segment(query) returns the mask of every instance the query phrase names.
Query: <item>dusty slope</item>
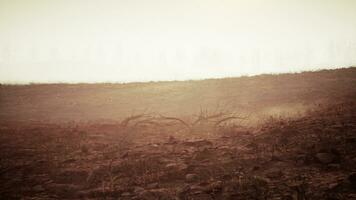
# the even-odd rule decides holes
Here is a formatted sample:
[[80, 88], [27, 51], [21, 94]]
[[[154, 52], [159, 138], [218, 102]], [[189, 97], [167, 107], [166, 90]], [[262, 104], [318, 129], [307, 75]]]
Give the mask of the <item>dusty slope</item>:
[[248, 77], [195, 81], [146, 83], [116, 84], [85, 84], [65, 85], [61, 84], [49, 85], [38, 85], [16, 86], [0, 85], [0, 120], [49, 120], [58, 121], [111, 119], [115, 120], [125, 117], [130, 114], [137, 114], [143, 112], [155, 112], [177, 116], [196, 114], [200, 108], [212, 110], [219, 109], [235, 110], [241, 113], [250, 114], [255, 117], [277, 113], [290, 113], [301, 112], [307, 108], [318, 103], [335, 102], [356, 97], [356, 68], [328, 70], [316, 72], [307, 72], [299, 74], [267, 75]]
[[300, 118], [290, 119], [271, 119], [262, 126], [246, 129], [228, 129], [224, 126], [208, 137], [203, 131], [188, 135], [175, 135], [167, 131], [160, 133], [158, 128], [119, 129], [114, 133], [103, 133], [97, 131], [98, 124], [48, 124], [44, 123], [34, 124], [1, 124], [0, 153], [1, 160], [0, 177], [0, 198], [5, 199], [138, 199], [146, 200], [165, 199], [198, 199], [202, 200], [219, 199], [287, 199], [295, 200], [316, 199], [356, 199], [356, 151], [355, 147], [356, 143], [356, 103], [350, 102], [317, 109]]

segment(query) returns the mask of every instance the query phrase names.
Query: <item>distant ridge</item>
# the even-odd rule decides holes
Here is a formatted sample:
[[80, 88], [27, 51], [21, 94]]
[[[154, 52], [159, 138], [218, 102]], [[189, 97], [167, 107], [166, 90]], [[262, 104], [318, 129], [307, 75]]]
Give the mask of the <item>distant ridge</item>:
[[251, 115], [256, 118], [272, 114], [288, 114], [301, 112], [307, 108], [317, 104], [333, 103], [339, 101], [356, 99], [356, 67], [329, 70], [323, 70], [308, 72], [280, 74], [265, 74], [253, 76], [245, 76], [234, 78], [213, 79], [182, 81], [167, 81], [119, 84], [115, 83], [67, 84], [63, 83], [49, 84], [13, 85], [4, 84], [0, 85], [0, 120], [48, 120], [52, 121], [105, 120], [115, 120], [134, 113], [149, 112], [155, 112], [178, 116], [184, 116], [196, 113], [202, 108], [207, 110], [228, 109]]

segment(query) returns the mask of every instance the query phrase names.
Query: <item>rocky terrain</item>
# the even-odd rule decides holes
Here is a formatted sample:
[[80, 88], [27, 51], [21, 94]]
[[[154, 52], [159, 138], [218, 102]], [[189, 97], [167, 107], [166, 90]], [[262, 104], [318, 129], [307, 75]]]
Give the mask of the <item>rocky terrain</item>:
[[205, 80], [117, 84], [58, 84], [0, 85], [0, 199], [124, 199], [149, 200], [162, 199], [200, 200], [211, 199], [224, 200], [247, 199], [312, 200], [316, 199], [331, 200], [356, 199], [356, 68], [347, 68], [302, 73]]
[[184, 119], [168, 116], [142, 114], [128, 117], [123, 120], [115, 122], [50, 123], [41, 121], [8, 121], [0, 123], [0, 199], [140, 199], [144, 200], [169, 199], [205, 200], [214, 199], [275, 199], [288, 200], [325, 199], [331, 200], [344, 199], [356, 199], [356, 104], [352, 101], [342, 103], [319, 106], [298, 117], [269, 118], [257, 126], [245, 126], [238, 122], [246, 119], [222, 113], [214, 114], [200, 113], [193, 119]]

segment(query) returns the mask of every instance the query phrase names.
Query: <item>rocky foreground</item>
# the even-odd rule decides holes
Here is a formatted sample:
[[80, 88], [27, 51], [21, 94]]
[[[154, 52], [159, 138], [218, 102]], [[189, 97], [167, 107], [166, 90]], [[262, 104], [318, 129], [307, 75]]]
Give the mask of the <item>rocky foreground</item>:
[[136, 126], [128, 131], [122, 131], [122, 124], [105, 124], [83, 123], [50, 124], [37, 122], [2, 122], [0, 128], [0, 199], [140, 199], [144, 200], [165, 199], [284, 199], [288, 200], [321, 199], [356, 199], [356, 103], [344, 103], [328, 107], [322, 107], [301, 117], [292, 119], [282, 119], [270, 118], [264, 125], [252, 128], [232, 126], [220, 126], [218, 130], [207, 134], [204, 130], [180, 134], [167, 128], [158, 130], [145, 126]]

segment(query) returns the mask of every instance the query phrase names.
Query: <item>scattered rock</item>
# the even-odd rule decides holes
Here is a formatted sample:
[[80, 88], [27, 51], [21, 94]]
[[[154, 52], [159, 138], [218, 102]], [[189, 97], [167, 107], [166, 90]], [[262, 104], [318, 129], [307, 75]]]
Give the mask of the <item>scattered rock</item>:
[[190, 190], [190, 186], [187, 184], [183, 186], [178, 188], [176, 192], [176, 193], [179, 198], [183, 198], [189, 191]]
[[33, 190], [37, 192], [41, 192], [45, 191], [45, 190], [42, 185], [37, 185], [33, 187]]
[[191, 141], [187, 141], [183, 143], [183, 145], [196, 147], [200, 148], [205, 147], [210, 147], [214, 144], [210, 141], [205, 139], [201, 139], [199, 140]]
[[341, 168], [341, 165], [339, 164], [332, 163], [327, 165], [329, 169], [338, 170]]
[[212, 152], [205, 148], [203, 150], [196, 153], [193, 158], [195, 160], [201, 161], [205, 160], [209, 160], [213, 155], [212, 156]]
[[223, 182], [221, 181], [217, 181], [212, 183], [211, 182], [208, 186], [207, 185], [204, 189], [205, 192], [210, 193], [215, 193], [221, 191], [223, 187]]
[[100, 166], [92, 170], [88, 176], [86, 181], [89, 186], [96, 186], [101, 183], [105, 176], [107, 176], [107, 172], [110, 170], [108, 166]]
[[323, 164], [329, 164], [337, 161], [338, 157], [335, 154], [331, 153], [319, 152], [321, 153], [317, 153], [315, 156], [317, 160], [318, 161]]
[[128, 154], [130, 153], [126, 152], [120, 156], [122, 157], [120, 158], [124, 159], [128, 157], [130, 155]]
[[145, 189], [141, 187], [135, 187], [134, 189], [134, 193], [137, 194], [139, 194], [145, 191]]
[[168, 163], [165, 167], [168, 169], [182, 171], [187, 169], [188, 167], [186, 164], [182, 163]]
[[90, 153], [89, 152], [89, 150], [88, 146], [85, 145], [81, 145], [81, 149], [80, 147], [81, 153], [86, 154]]
[[204, 192], [204, 188], [202, 186], [196, 185], [194, 185], [190, 187], [190, 192], [193, 194], [200, 194]]
[[131, 193], [129, 192], [125, 192], [120, 195], [123, 197], [127, 197], [131, 196]]
[[185, 176], [185, 180], [188, 182], [194, 182], [198, 180], [198, 176], [195, 174], [188, 174]]
[[334, 183], [330, 183], [328, 186], [329, 191], [330, 190], [334, 190], [338, 188], [341, 184], [338, 182]]
[[169, 136], [168, 141], [167, 143], [170, 144], [174, 144], [178, 143], [178, 141], [175, 137], [171, 136]]
[[146, 188], [149, 189], [154, 189], [158, 188], [159, 184], [157, 183], [150, 183], [152, 184], [148, 184]]
[[[206, 140], [192, 140], [184, 143], [184, 135], [176, 142], [172, 136], [167, 144], [163, 135], [158, 133], [159, 141], [152, 143], [156, 136], [149, 139], [141, 138], [139, 142], [134, 142], [126, 147], [121, 147], [118, 141], [113, 141], [114, 137], [109, 137], [95, 141], [85, 140], [79, 142], [61, 134], [58, 140], [53, 140], [61, 145], [52, 149], [52, 142], [40, 147], [40, 153], [25, 150], [23, 155], [20, 144], [17, 148], [9, 139], [4, 142], [3, 153], [6, 157], [1, 166], [1, 177], [4, 183], [0, 193], [3, 199], [15, 199], [4, 195], [9, 188], [14, 195], [24, 191], [25, 199], [39, 199], [49, 197], [61, 199], [129, 199], [135, 200], [175, 199], [205, 199], [303, 199], [307, 197], [311, 199], [355, 199], [356, 183], [356, 172], [351, 173], [352, 167], [356, 162], [353, 146], [345, 139], [353, 133], [354, 129], [342, 132], [331, 136], [328, 131], [324, 131], [324, 125], [317, 120], [314, 126], [322, 131], [297, 126], [290, 128], [300, 131], [300, 135], [289, 134], [292, 144], [288, 148], [274, 149], [269, 146], [276, 136], [271, 133], [259, 133], [248, 138], [243, 136], [220, 138], [210, 138]], [[256, 152], [244, 147], [252, 141], [256, 142]], [[115, 155], [109, 161], [103, 156], [115, 151]], [[36, 149], [38, 141], [33, 142], [23, 139]], [[80, 148], [81, 142], [85, 142], [90, 151]], [[68, 155], [60, 155], [62, 148], [68, 148]], [[39, 155], [45, 150], [48, 155]], [[270, 156], [272, 152], [274, 156], [271, 161]], [[31, 153], [32, 159], [25, 153]], [[315, 166], [316, 162], [321, 164]]]

